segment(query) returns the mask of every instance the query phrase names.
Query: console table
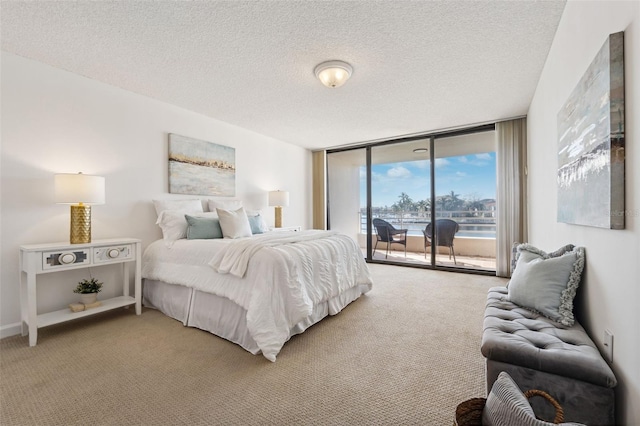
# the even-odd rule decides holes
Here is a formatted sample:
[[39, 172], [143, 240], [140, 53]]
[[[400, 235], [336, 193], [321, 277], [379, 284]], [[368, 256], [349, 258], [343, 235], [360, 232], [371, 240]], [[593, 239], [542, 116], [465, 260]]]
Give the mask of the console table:
[[[29, 346], [35, 346], [37, 342], [37, 329], [43, 327], [71, 320], [130, 305], [135, 305], [136, 314], [141, 315], [141, 243], [139, 239], [126, 238], [97, 240], [86, 244], [53, 243], [45, 244], [21, 245], [20, 250], [20, 275], [21, 323], [23, 336], [29, 335]], [[109, 264], [122, 264], [123, 270], [122, 296], [101, 300], [102, 306], [79, 312], [72, 312], [68, 309], [38, 314], [37, 309], [37, 276], [42, 274]], [[132, 262], [135, 266], [134, 297], [129, 296], [129, 267]]]

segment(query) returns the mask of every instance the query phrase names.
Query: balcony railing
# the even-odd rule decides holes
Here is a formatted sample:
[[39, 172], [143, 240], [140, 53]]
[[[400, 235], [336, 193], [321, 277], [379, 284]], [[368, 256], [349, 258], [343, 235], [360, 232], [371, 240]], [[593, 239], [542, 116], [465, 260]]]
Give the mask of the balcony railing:
[[[488, 238], [496, 239], [496, 224], [495, 211], [436, 211], [436, 219], [448, 218], [457, 222], [460, 228], [455, 237]], [[382, 212], [375, 209], [372, 214], [373, 218], [380, 218], [392, 224], [395, 228], [408, 229], [408, 235], [419, 236], [423, 236], [422, 232], [431, 221], [431, 217], [430, 212], [417, 211], [393, 212]], [[366, 234], [367, 221], [366, 220], [366, 209], [361, 209], [359, 213], [360, 221], [360, 233]]]

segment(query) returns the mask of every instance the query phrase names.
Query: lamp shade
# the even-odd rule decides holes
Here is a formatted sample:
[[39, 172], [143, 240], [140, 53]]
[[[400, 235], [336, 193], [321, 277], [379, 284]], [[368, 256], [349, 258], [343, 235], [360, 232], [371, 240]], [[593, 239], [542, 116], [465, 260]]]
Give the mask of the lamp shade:
[[268, 198], [269, 206], [284, 207], [289, 205], [289, 191], [269, 191]]
[[79, 173], [77, 174], [56, 174], [54, 178], [55, 188], [55, 202], [59, 204], [75, 204], [79, 203], [88, 204], [105, 204], [105, 178], [100, 176], [87, 175]]

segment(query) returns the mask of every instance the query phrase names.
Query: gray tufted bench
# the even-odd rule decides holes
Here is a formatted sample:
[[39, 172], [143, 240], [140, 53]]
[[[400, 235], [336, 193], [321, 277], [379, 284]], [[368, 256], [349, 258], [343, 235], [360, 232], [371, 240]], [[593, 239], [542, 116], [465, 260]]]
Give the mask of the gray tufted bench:
[[[506, 371], [523, 391], [534, 389], [544, 390], [558, 400], [565, 413], [565, 421], [583, 423], [589, 425], [614, 425], [614, 388], [617, 384], [615, 376], [581, 325], [577, 323], [570, 327], [563, 326], [506, 300], [507, 287], [496, 287], [489, 290], [485, 314], [481, 351], [486, 359], [487, 393], [502, 370]], [[536, 413], [544, 419], [553, 419], [555, 409], [540, 398], [535, 398], [530, 401]]]

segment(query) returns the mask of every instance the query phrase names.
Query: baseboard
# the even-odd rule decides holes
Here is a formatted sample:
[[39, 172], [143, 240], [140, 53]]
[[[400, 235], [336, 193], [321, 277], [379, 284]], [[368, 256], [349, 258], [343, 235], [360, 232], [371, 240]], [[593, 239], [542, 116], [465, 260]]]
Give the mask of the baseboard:
[[0, 327], [0, 339], [17, 335], [21, 334], [21, 324], [19, 323], [16, 323], [7, 325]]

